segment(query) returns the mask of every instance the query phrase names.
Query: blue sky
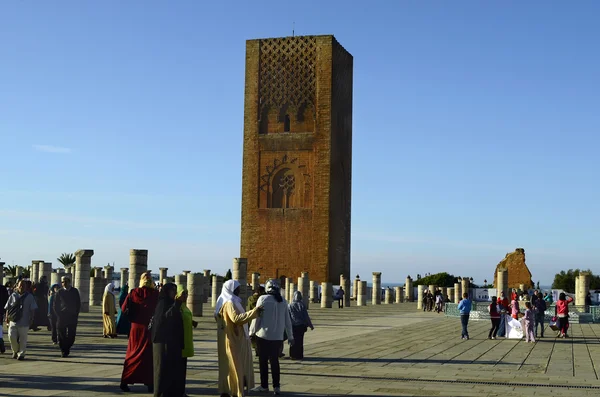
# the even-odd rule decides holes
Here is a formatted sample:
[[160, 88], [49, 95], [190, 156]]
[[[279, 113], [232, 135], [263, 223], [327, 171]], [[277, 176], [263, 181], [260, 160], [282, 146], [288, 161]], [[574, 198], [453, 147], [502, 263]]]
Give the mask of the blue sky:
[[599, 168], [600, 86], [599, 24], [600, 6], [597, 2], [420, 2], [277, 1], [241, 2], [154, 1], [50, 2], [10, 1], [0, 4], [0, 258], [9, 263], [27, 264], [33, 259], [54, 260], [60, 253], [88, 247], [95, 250], [94, 265], [127, 266], [129, 248], [148, 248], [150, 267], [168, 266], [172, 271], [209, 268], [222, 274], [239, 254], [245, 39], [291, 35], [293, 23], [297, 34], [334, 34], [354, 57], [352, 272], [367, 276], [372, 271], [383, 271], [383, 282], [401, 281], [409, 274], [444, 271], [474, 278], [476, 282], [492, 278], [495, 264], [516, 247], [524, 247], [534, 279], [548, 285], [558, 270], [571, 267], [598, 268], [600, 232]]

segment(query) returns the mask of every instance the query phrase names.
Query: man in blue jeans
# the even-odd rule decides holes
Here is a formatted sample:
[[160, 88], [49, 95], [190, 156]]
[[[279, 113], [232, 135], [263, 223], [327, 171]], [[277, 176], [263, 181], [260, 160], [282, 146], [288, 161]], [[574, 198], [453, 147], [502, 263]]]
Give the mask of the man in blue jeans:
[[463, 295], [463, 299], [459, 302], [458, 307], [460, 313], [462, 328], [462, 339], [468, 340], [469, 338], [467, 327], [471, 309], [472, 307], [472, 302], [468, 298], [468, 294], [466, 291]]

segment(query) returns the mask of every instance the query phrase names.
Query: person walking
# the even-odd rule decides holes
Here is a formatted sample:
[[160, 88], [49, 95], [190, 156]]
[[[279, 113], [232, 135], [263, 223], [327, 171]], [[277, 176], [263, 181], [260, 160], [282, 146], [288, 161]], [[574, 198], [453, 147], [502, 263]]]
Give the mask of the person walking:
[[177, 286], [172, 283], [167, 283], [162, 286], [159, 296], [158, 301], [151, 324], [151, 328], [153, 347], [154, 389], [154, 397], [182, 397], [184, 393], [180, 380], [182, 369], [182, 352], [184, 348], [184, 331], [181, 311], [182, 297], [175, 299], [177, 292]]
[[58, 345], [57, 324], [57, 317], [53, 310], [54, 302], [56, 295], [60, 289], [60, 284], [52, 284], [50, 291], [50, 295], [48, 301], [48, 307], [47, 316], [48, 316], [51, 329], [51, 338], [54, 345]]
[[532, 304], [528, 300], [525, 304], [526, 309], [524, 315], [524, 329], [523, 331], [525, 335], [525, 340], [528, 344], [530, 342], [535, 343], [534, 317], [534, 313], [532, 309]]
[[69, 277], [63, 276], [61, 279], [62, 288], [56, 294], [53, 303], [53, 311], [57, 318], [57, 337], [61, 352], [61, 357], [65, 358], [69, 356], [70, 352], [75, 340], [79, 313], [81, 303], [79, 291], [75, 288], [71, 286], [71, 281]]
[[336, 293], [335, 299], [338, 300], [338, 308], [343, 308], [344, 306], [344, 298], [345, 292], [342, 287], [343, 286], [340, 286]]
[[488, 335], [488, 339], [492, 339], [492, 340], [496, 339], [496, 336], [498, 332], [500, 324], [500, 317], [501, 315], [498, 309], [497, 297], [493, 295], [491, 304], [489, 306], [489, 312], [492, 325]]
[[121, 390], [127, 392], [131, 391], [128, 385], [137, 383], [144, 384], [152, 394], [154, 390], [153, 359], [153, 349], [151, 335], [149, 328], [150, 321], [155, 312], [158, 301], [158, 291], [156, 291], [150, 272], [142, 273], [139, 288], [132, 289], [125, 300], [121, 309], [131, 322], [131, 328], [128, 342], [127, 351], [124, 363], [120, 386]]
[[286, 332], [290, 346], [294, 344], [294, 339], [289, 311], [287, 303], [281, 295], [279, 286], [275, 280], [269, 280], [266, 285], [266, 295], [261, 296], [256, 305], [264, 307], [264, 311], [259, 319], [254, 320], [251, 327], [254, 331], [257, 337], [257, 342], [259, 354], [259, 361], [261, 385], [253, 389], [254, 392], [269, 392], [268, 376], [270, 363], [275, 396], [280, 394], [280, 376], [279, 353], [283, 344], [284, 336], [284, 332]]
[[561, 338], [567, 338], [568, 336], [567, 331], [569, 327], [569, 323], [568, 319], [569, 315], [568, 304], [573, 302], [573, 298], [569, 296], [567, 297], [563, 291], [560, 295], [555, 307], [555, 312], [558, 319], [559, 335], [557, 335]]
[[289, 353], [291, 360], [304, 360], [304, 347], [303, 349], [304, 336], [308, 328], [314, 331], [314, 327], [310, 318], [306, 307], [303, 302], [303, 297], [301, 291], [295, 291], [293, 298], [293, 302], [289, 304], [289, 310], [291, 319], [294, 344], [289, 349]]
[[117, 310], [116, 329], [118, 335], [125, 335], [129, 337], [130, 330], [131, 328], [131, 324], [127, 316], [123, 314], [122, 307], [127, 297], [129, 288], [127, 284], [123, 285], [119, 294], [119, 301], [117, 306]]
[[194, 357], [194, 351], [193, 328], [197, 327], [197, 322], [193, 320], [193, 316], [186, 304], [188, 296], [188, 291], [184, 285], [178, 285], [177, 290], [176, 301], [181, 302], [180, 308], [182, 317], [184, 341], [182, 352], [182, 360], [180, 369], [178, 373], [178, 390], [182, 391], [183, 397], [188, 397], [185, 393], [187, 374], [187, 366], [188, 358]]
[[111, 281], [105, 288], [102, 304], [103, 308], [103, 338], [116, 338], [117, 336], [116, 326], [115, 319], [116, 309], [116, 305], [114, 293], [114, 285]]
[[255, 308], [248, 312], [245, 311], [242, 305], [242, 301], [239, 296], [241, 288], [240, 283], [236, 280], [229, 280], [223, 286], [222, 292], [217, 302], [217, 307], [219, 310], [219, 314], [224, 323], [225, 343], [225, 352], [228, 362], [228, 370], [227, 377], [228, 381], [227, 392], [230, 396], [244, 397], [244, 386], [249, 390], [254, 388], [254, 375], [252, 359], [252, 351], [248, 323], [259, 316], [262, 311], [262, 306], [259, 299]]
[[469, 300], [467, 291], [463, 295], [463, 299], [459, 302], [458, 307], [460, 313], [462, 328], [462, 339], [469, 340], [468, 328], [468, 324], [470, 313], [472, 306], [471, 300]]
[[535, 319], [535, 338], [538, 339], [538, 325], [541, 325], [541, 337], [544, 338], [544, 326], [545, 312], [547, 309], [546, 301], [545, 301], [541, 292], [538, 293], [538, 297], [533, 306], [534, 313]]
[[23, 280], [17, 284], [17, 288], [8, 299], [5, 306], [6, 314], [6, 319], [9, 324], [8, 333], [13, 354], [11, 358], [24, 361], [27, 348], [28, 336], [28, 332], [33, 321], [37, 307], [37, 304], [34, 297], [31, 293], [31, 281]]
[[36, 302], [36, 304], [39, 310], [36, 310], [35, 317], [31, 328], [35, 331], [40, 330], [39, 326], [45, 327], [49, 330], [51, 330], [49, 319], [47, 315], [48, 309], [49, 286], [46, 276], [42, 276], [39, 281], [35, 286], [33, 292]]

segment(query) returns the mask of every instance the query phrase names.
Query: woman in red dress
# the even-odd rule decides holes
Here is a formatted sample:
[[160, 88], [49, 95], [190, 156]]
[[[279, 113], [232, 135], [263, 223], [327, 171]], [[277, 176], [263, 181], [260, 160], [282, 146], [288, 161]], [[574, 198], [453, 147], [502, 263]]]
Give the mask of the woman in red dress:
[[128, 295], [121, 308], [123, 313], [128, 312], [128, 317], [131, 322], [131, 327], [128, 344], [120, 386], [121, 390], [126, 392], [130, 391], [128, 385], [133, 384], [143, 384], [147, 386], [149, 392], [153, 392], [153, 347], [151, 339], [151, 331], [147, 328], [154, 313], [158, 300], [159, 293], [155, 288], [150, 272], [142, 274], [139, 288], [134, 288]]

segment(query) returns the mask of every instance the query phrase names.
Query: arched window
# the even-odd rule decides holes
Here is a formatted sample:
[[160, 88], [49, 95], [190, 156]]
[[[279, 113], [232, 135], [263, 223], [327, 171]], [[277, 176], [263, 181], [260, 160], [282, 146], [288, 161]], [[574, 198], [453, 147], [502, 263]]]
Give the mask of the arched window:
[[271, 208], [292, 208], [294, 203], [294, 196], [296, 185], [295, 177], [292, 171], [288, 168], [283, 168], [276, 173], [272, 180], [271, 193], [272, 191], [271, 202]]
[[290, 132], [290, 118], [288, 114], [286, 114], [284, 120], [284, 132]]

